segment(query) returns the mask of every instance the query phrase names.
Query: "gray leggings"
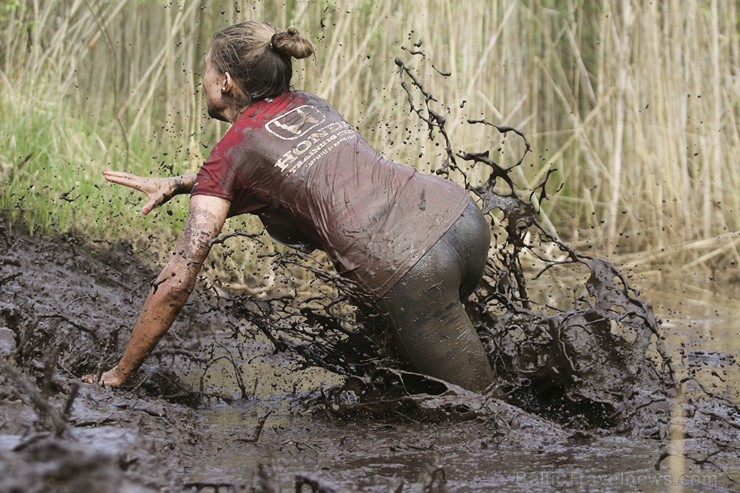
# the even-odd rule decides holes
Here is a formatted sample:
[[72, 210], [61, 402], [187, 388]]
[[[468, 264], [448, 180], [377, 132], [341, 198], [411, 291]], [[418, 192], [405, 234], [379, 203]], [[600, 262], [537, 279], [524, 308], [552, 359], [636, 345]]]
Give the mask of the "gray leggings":
[[462, 303], [475, 289], [484, 271], [490, 242], [490, 225], [472, 200], [456, 222], [389, 292], [378, 301], [381, 316], [390, 327], [400, 357], [415, 371], [441, 379], [473, 391], [482, 392], [493, 382], [493, 374], [482, 344]]

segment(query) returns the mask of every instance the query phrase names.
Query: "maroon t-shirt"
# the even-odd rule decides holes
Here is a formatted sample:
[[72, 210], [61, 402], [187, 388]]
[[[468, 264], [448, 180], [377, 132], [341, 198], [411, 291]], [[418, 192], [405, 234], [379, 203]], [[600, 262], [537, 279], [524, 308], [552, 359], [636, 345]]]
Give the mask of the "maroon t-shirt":
[[339, 273], [359, 283], [367, 292], [379, 297], [386, 293], [450, 227], [469, 202], [470, 196], [462, 187], [441, 178], [420, 173], [412, 168], [384, 159], [325, 101], [309, 93], [295, 91], [285, 93], [272, 100], [262, 100], [253, 104], [242, 114], [212, 151], [198, 173], [192, 194], [221, 197], [231, 202], [229, 217], [245, 213], [258, 214], [270, 234], [284, 243], [322, 249], [334, 261]]

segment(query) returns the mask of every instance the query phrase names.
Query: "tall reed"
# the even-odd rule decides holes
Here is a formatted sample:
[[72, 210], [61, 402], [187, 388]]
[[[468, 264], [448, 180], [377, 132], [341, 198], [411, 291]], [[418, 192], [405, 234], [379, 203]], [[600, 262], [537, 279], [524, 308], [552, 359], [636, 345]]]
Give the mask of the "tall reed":
[[[102, 234], [123, 236], [135, 213], [118, 209], [126, 192], [104, 188], [99, 172], [107, 166], [154, 174], [194, 171], [226, 127], [205, 118], [199, 82], [209, 38], [215, 30], [243, 19], [265, 19], [280, 27], [296, 26], [316, 43], [317, 57], [296, 64], [295, 87], [308, 89], [328, 99], [385, 155], [428, 171], [440, 165], [444, 149], [410, 113], [393, 58], [402, 57], [436, 98], [437, 111], [444, 113], [455, 150], [491, 150], [502, 165], [512, 164], [521, 146], [467, 120], [481, 118], [519, 128], [527, 135], [534, 151], [515, 176], [524, 188], [539, 183], [550, 168], [558, 168], [549, 188], [564, 187], [542, 204], [544, 217], [567, 240], [601, 254], [626, 256], [638, 270], [657, 263], [737, 269], [739, 260], [740, 152], [737, 3], [717, 0], [535, 1], [492, 0], [471, 2], [444, 0], [391, 1], [202, 1], [0, 0], [0, 121], [0, 207], [46, 229], [89, 228]], [[95, 208], [58, 198], [73, 187]], [[98, 220], [116, 210], [122, 222]]]

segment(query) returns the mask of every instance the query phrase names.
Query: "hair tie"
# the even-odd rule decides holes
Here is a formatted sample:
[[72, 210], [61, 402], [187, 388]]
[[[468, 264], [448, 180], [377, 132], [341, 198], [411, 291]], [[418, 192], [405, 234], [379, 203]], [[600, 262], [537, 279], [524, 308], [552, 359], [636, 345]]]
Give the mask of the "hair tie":
[[275, 41], [277, 37], [278, 37], [280, 33], [277, 33], [277, 32], [273, 34], [270, 41], [269, 46], [270, 49], [273, 50], [275, 49]]

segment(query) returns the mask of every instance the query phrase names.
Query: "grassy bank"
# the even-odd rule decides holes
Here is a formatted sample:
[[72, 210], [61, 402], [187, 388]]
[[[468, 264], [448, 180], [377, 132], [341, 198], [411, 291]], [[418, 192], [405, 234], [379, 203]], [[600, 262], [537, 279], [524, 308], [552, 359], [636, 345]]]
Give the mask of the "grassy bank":
[[490, 0], [459, 3], [441, 0], [406, 2], [211, 1], [173, 2], [128, 0], [119, 2], [54, 0], [48, 2], [0, 0], [0, 208], [39, 231], [64, 231], [74, 227], [95, 238], [135, 237], [146, 246], [152, 231], [169, 239], [182, 222], [185, 199], [152, 218], [142, 218], [137, 197], [104, 184], [99, 172], [111, 168], [158, 175], [194, 171], [226, 127], [205, 118], [199, 85], [203, 57], [213, 31], [242, 19], [265, 19], [280, 27], [296, 26], [316, 43], [317, 58], [297, 63], [294, 84], [328, 98], [384, 155], [429, 171], [441, 164], [443, 151], [411, 114], [393, 59], [401, 56], [437, 98], [436, 110], [445, 115], [454, 149], [489, 150], [504, 165], [513, 164], [519, 145], [467, 120], [485, 118], [494, 123], [515, 126], [526, 134], [534, 149], [515, 176], [524, 188], [537, 184], [551, 167], [559, 169], [551, 180], [551, 191], [564, 187], [543, 204], [543, 213], [564, 239], [600, 255], [620, 256], [641, 271], [660, 264], [718, 269], [738, 269], [740, 192], [740, 100], [738, 14], [736, 3], [717, 0], [698, 1], [544, 2]]

